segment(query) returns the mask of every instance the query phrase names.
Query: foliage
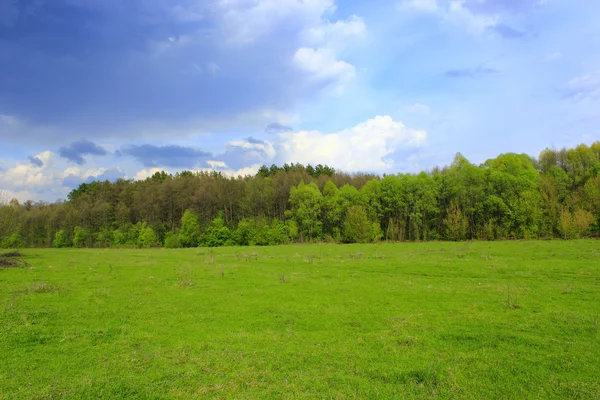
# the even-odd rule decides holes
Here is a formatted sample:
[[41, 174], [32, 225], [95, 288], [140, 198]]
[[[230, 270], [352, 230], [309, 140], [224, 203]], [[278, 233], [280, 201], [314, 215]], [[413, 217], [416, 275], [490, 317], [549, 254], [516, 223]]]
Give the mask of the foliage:
[[[160, 245], [190, 247], [231, 245], [263, 245], [284, 243], [326, 241], [394, 241], [530, 239], [535, 238], [574, 238], [582, 236], [600, 237], [600, 141], [589, 146], [581, 145], [571, 149], [544, 149], [537, 160], [525, 154], [505, 153], [476, 166], [458, 152], [449, 166], [415, 174], [394, 174], [381, 176], [343, 173], [322, 165], [288, 164], [261, 168], [255, 176], [232, 177], [216, 172], [180, 172], [173, 175], [160, 171], [145, 180], [124, 180], [83, 183], [69, 194], [69, 200], [52, 203], [14, 200], [0, 202], [0, 245], [14, 239], [25, 247], [53, 247], [58, 236], [58, 243], [80, 247], [136, 247], [144, 226], [152, 229]], [[367, 239], [365, 216], [371, 233]]]
[[225, 246], [233, 244], [231, 238], [232, 240], [232, 234], [228, 227], [226, 227], [224, 223], [223, 214], [219, 214], [218, 216], [213, 219], [211, 223], [207, 228], [205, 233], [201, 237], [200, 242], [203, 246], [212, 247], [216, 247]]
[[139, 237], [137, 243], [138, 247], [143, 248], [149, 248], [158, 246], [158, 238], [155, 232], [151, 227], [144, 224], [140, 230]]
[[74, 230], [73, 237], [73, 246], [77, 248], [80, 248], [88, 246], [90, 241], [90, 235], [89, 231], [79, 226], [76, 226]]
[[167, 232], [165, 238], [164, 243], [164, 247], [167, 248], [181, 248], [182, 246], [180, 240], [180, 236], [175, 232]]
[[197, 247], [200, 235], [200, 228], [199, 219], [198, 215], [194, 213], [187, 209], [184, 214], [183, 213], [181, 228], [179, 231], [179, 241], [182, 247]]
[[446, 229], [446, 236], [448, 240], [457, 241], [465, 240], [467, 237], [468, 222], [467, 218], [456, 204], [452, 204], [444, 220], [444, 224]]
[[55, 235], [55, 238], [53, 243], [55, 248], [59, 248], [70, 247], [71, 245], [67, 233], [63, 230], [58, 230]]
[[15, 232], [11, 234], [4, 237], [0, 243], [0, 248], [9, 249], [19, 248], [23, 247], [23, 241], [20, 234], [17, 232]]
[[347, 243], [366, 243], [372, 241], [372, 225], [368, 218], [362, 206], [350, 206], [347, 211], [343, 227], [343, 240]]

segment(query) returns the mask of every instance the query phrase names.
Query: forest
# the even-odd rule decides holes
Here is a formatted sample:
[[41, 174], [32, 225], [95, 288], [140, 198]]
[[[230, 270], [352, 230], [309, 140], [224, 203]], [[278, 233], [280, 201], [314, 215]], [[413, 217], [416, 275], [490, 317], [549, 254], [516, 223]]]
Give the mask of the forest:
[[536, 158], [525, 154], [505, 153], [476, 166], [459, 153], [450, 165], [415, 174], [377, 175], [337, 171], [329, 166], [292, 164], [264, 166], [253, 176], [230, 177], [218, 172], [180, 172], [173, 175], [161, 171], [143, 181], [125, 180], [83, 183], [69, 193], [68, 198], [53, 203], [4, 199], [0, 205], [0, 246], [4, 248], [33, 247], [182, 247], [242, 245], [268, 245], [309, 242], [365, 243], [383, 241], [475, 240], [575, 238], [600, 236], [600, 140], [590, 146], [582, 144], [570, 149], [546, 149]]

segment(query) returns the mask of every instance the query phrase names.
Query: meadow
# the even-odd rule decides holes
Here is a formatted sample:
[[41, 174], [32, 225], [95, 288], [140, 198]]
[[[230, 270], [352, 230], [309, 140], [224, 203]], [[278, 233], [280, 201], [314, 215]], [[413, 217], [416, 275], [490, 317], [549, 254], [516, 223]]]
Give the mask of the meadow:
[[0, 267], [0, 399], [55, 398], [129, 398], [133, 399], [192, 398], [380, 399], [407, 398], [598, 399], [600, 395], [600, 240], [562, 241], [528, 241], [354, 245], [310, 245], [176, 249], [24, 249], [25, 266]]

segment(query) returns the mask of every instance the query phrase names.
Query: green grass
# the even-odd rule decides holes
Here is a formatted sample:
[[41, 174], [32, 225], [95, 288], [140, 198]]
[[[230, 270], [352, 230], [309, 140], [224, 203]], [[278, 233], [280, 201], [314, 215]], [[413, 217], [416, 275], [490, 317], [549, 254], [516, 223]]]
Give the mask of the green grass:
[[432, 243], [365, 245], [328, 245], [172, 250], [25, 250], [30, 267], [0, 269], [0, 398], [238, 398], [431, 398], [598, 399], [600, 395], [600, 241], [537, 241], [528, 242]]

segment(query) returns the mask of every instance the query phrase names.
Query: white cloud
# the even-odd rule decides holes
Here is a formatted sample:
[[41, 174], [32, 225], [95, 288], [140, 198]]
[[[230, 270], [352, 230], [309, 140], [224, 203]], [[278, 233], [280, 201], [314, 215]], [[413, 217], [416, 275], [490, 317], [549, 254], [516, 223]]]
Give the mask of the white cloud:
[[221, 22], [227, 38], [230, 43], [238, 45], [251, 44], [272, 31], [281, 21], [286, 20], [291, 24], [310, 25], [315, 25], [320, 23], [324, 14], [331, 12], [335, 9], [334, 0], [221, 0], [218, 4], [223, 14]]
[[470, 33], [475, 34], [481, 34], [490, 28], [497, 26], [501, 19], [499, 14], [475, 14], [465, 7], [465, 0], [452, 0], [449, 7], [444, 14], [444, 18], [457, 25], [465, 26]]
[[363, 38], [366, 34], [367, 28], [363, 19], [356, 15], [352, 15], [345, 20], [339, 20], [333, 23], [326, 21], [316, 26], [311, 27], [302, 32], [301, 36], [308, 44], [321, 44], [326, 43], [330, 46], [345, 47], [347, 41], [350, 40], [354, 41], [358, 38]]
[[389, 116], [378, 116], [354, 127], [335, 133], [323, 133], [316, 131], [287, 132], [279, 135], [276, 146], [277, 150], [277, 158], [279, 162], [324, 163], [346, 171], [391, 171], [396, 163], [389, 158], [395, 152], [405, 149], [414, 149], [424, 144], [427, 138], [427, 132], [408, 129], [400, 122], [395, 121]]
[[214, 169], [220, 169], [227, 168], [227, 164], [225, 162], [221, 161], [210, 160], [205, 163], [210, 167]]
[[49, 151], [45, 151], [33, 156], [44, 163], [40, 167], [27, 163], [17, 162], [15, 166], [7, 169], [6, 171], [0, 171], [0, 186], [7, 188], [20, 190], [52, 186], [58, 177], [55, 173], [52, 167], [53, 153]]
[[168, 173], [170, 172], [163, 168], [152, 168], [150, 169], [143, 169], [139, 171], [134, 175], [133, 179], [138, 180], [144, 180], [158, 172], [164, 171]]
[[328, 81], [341, 85], [355, 76], [355, 67], [347, 62], [337, 60], [335, 53], [332, 50], [323, 48], [316, 50], [312, 48], [299, 48], [296, 52], [293, 58], [293, 64], [298, 68], [310, 74], [313, 80], [320, 81]]
[[17, 190], [19, 191], [12, 190], [8, 190], [4, 189], [3, 192], [8, 202], [12, 199], [17, 199], [20, 203], [24, 203], [25, 201], [33, 199], [37, 197], [37, 193], [25, 190]]
[[431, 111], [430, 107], [426, 105], [418, 103], [416, 103], [406, 108], [406, 111], [411, 114], [429, 114]]

